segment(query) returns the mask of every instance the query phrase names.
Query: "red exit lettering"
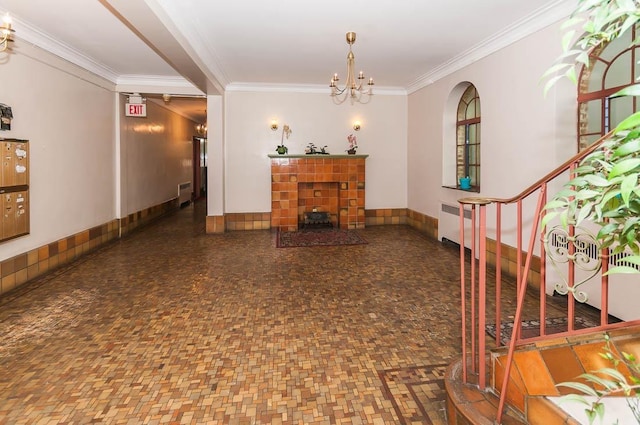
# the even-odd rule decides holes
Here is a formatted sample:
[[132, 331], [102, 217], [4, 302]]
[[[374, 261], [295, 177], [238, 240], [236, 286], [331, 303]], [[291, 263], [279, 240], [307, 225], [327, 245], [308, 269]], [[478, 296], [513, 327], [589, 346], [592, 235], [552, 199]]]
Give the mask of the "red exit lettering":
[[146, 117], [146, 104], [126, 104], [125, 115], [128, 116]]

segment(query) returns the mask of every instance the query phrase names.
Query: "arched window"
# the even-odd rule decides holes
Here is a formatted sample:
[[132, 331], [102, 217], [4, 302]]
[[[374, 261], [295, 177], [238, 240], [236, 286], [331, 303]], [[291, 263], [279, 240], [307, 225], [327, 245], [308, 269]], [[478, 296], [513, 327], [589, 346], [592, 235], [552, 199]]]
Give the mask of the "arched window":
[[582, 69], [579, 79], [578, 94], [578, 149], [581, 150], [589, 146], [617, 125], [623, 119], [637, 111], [637, 104], [636, 97], [630, 96], [611, 98], [612, 95], [621, 89], [635, 83], [640, 76], [640, 66], [637, 62], [640, 58], [640, 47], [629, 47], [638, 35], [635, 27], [610, 43], [593, 52], [590, 57], [590, 66]]
[[[480, 101], [477, 91], [474, 85], [470, 84], [464, 92], [458, 104], [456, 123], [456, 170], [457, 180], [461, 188], [474, 191], [480, 191], [480, 124], [481, 120]], [[466, 188], [460, 179], [466, 178], [470, 179], [470, 188]]]

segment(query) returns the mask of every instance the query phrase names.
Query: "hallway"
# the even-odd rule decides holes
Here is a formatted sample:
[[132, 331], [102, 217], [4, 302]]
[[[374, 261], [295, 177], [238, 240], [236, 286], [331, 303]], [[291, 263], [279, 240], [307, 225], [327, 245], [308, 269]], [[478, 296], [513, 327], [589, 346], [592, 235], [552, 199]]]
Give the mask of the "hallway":
[[119, 423], [348, 424], [438, 423], [444, 414], [441, 376], [447, 363], [459, 353], [457, 250], [443, 246], [404, 226], [372, 227], [361, 232], [369, 243], [361, 246], [276, 249], [271, 231], [234, 232], [217, 235], [205, 235], [203, 204], [196, 204], [171, 215], [64, 268], [0, 298], [0, 423]]

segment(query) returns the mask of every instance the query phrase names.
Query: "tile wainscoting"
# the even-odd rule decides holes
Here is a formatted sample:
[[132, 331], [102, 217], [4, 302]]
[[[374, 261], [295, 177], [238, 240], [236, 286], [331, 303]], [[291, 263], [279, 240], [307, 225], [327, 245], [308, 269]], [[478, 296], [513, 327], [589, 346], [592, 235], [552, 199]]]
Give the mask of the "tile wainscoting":
[[135, 229], [179, 207], [176, 199], [133, 213], [126, 217], [112, 220], [108, 222], [63, 238], [0, 262], [0, 294], [5, 293], [33, 279], [45, 274], [71, 262], [88, 253], [131, 232]]

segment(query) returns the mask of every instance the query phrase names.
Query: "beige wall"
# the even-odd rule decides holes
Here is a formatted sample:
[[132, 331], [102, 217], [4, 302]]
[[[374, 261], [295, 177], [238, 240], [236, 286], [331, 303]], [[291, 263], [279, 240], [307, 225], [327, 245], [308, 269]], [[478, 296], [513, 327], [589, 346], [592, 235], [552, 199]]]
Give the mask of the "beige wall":
[[149, 207], [156, 206], [176, 197], [179, 183], [192, 180], [192, 139], [195, 123], [149, 101], [147, 119], [125, 118], [122, 107], [125, 97], [115, 94], [113, 84], [37, 48], [23, 44], [18, 40], [12, 54], [4, 57], [0, 67], [0, 102], [12, 106], [14, 117], [11, 131], [0, 131], [0, 137], [28, 139], [30, 147], [30, 234], [0, 244], [0, 260], [9, 258]]
[[[366, 105], [345, 103], [341, 105], [335, 105], [327, 93], [237, 92], [232, 91], [225, 94], [225, 213], [252, 212], [267, 212], [271, 210], [270, 162], [267, 154], [276, 154], [275, 149], [280, 142], [283, 124], [289, 124], [292, 130], [291, 137], [285, 142], [290, 154], [302, 154], [307, 144], [312, 141], [318, 148], [327, 145], [327, 150], [333, 154], [344, 154], [348, 147], [347, 136], [352, 133], [358, 137], [358, 154], [368, 154], [366, 173], [366, 208], [406, 208], [407, 166], [407, 100], [405, 95], [377, 95]], [[271, 119], [276, 119], [281, 127], [274, 133], [270, 128]], [[353, 123], [356, 119], [362, 123], [362, 129], [356, 133], [353, 129]]]
[[0, 244], [0, 259], [7, 258], [80, 231], [110, 221], [115, 215], [114, 192], [114, 102], [111, 84], [66, 62], [18, 40], [11, 55], [2, 54], [0, 66], [0, 101], [12, 107], [14, 116], [11, 131], [0, 131], [0, 137], [28, 139], [30, 147], [30, 204], [31, 234]]
[[466, 192], [441, 187], [446, 183], [455, 183], [445, 179], [443, 169], [443, 145], [454, 150], [449, 144], [454, 138], [452, 118], [447, 119], [448, 101], [454, 109], [458, 100], [449, 101], [453, 91], [461, 82], [471, 82], [477, 87], [482, 106], [481, 153], [481, 196], [512, 197], [576, 153], [576, 89], [569, 81], [563, 81], [544, 98], [540, 77], [560, 53], [561, 32], [557, 26], [551, 26], [470, 65], [416, 92], [409, 95], [409, 130], [408, 207], [437, 218], [441, 200], [455, 204], [458, 198], [469, 196]]
[[147, 100], [147, 118], [124, 117], [124, 106], [127, 96], [119, 95], [120, 107], [119, 111], [120, 129], [120, 193], [121, 204], [118, 218], [167, 201], [177, 196], [179, 184], [192, 180], [192, 140], [196, 123], [172, 112], [162, 106]]

